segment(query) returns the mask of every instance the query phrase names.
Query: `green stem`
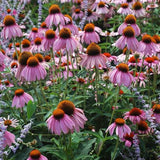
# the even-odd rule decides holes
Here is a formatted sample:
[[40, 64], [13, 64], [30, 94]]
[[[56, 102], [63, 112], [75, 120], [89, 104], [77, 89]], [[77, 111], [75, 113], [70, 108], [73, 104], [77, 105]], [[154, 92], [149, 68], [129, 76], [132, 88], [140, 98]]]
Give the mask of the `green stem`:
[[114, 160], [116, 155], [117, 150], [119, 142], [119, 138], [117, 138], [116, 145], [114, 150], [113, 155], [111, 160]]

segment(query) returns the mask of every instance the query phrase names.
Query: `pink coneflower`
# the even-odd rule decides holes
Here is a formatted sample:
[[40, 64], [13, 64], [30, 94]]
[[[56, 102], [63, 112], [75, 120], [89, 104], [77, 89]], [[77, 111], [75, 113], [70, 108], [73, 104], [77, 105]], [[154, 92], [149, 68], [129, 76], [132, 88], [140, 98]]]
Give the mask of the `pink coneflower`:
[[99, 27], [95, 27], [94, 24], [90, 23], [88, 24], [86, 24], [84, 28], [84, 32], [83, 32], [80, 34], [82, 43], [85, 42], [87, 44], [89, 44], [93, 42], [97, 43], [100, 42], [100, 38], [98, 34], [96, 33], [98, 32], [102, 32], [102, 31]]
[[136, 23], [136, 19], [134, 15], [130, 14], [131, 15], [128, 15], [125, 19], [124, 23], [123, 23], [119, 26], [118, 31], [119, 34], [123, 34], [123, 30], [129, 25], [134, 29], [136, 37], [137, 36], [141, 35], [140, 34], [140, 29]]
[[58, 108], [53, 111], [53, 115], [47, 119], [47, 125], [49, 130], [51, 130], [51, 132], [57, 134], [55, 135], [59, 135], [63, 132], [65, 134], [69, 133], [70, 130], [72, 133], [73, 128], [74, 130], [75, 124], [67, 114], [65, 114], [65, 112], [61, 109]]
[[101, 1], [97, 4], [96, 11], [96, 13], [99, 14], [107, 14], [109, 11], [107, 7], [106, 6], [105, 2]]
[[63, 110], [65, 114], [67, 114], [75, 124], [75, 126], [74, 127], [77, 132], [81, 131], [80, 130], [80, 128], [84, 128], [84, 124], [86, 123], [87, 119], [84, 114], [83, 110], [79, 108], [76, 108], [74, 104], [72, 104], [74, 103], [68, 100], [64, 100], [62, 101], [58, 104], [57, 108]]
[[42, 21], [41, 26], [38, 30], [39, 34], [40, 34], [40, 38], [44, 37], [45, 36], [45, 32], [49, 29], [48, 28], [45, 22], [43, 22]]
[[116, 65], [117, 63], [117, 57], [115, 56], [113, 56], [109, 53], [106, 52], [102, 54], [105, 55], [107, 59], [107, 61], [112, 62], [113, 60]]
[[153, 113], [152, 116], [154, 116], [157, 123], [160, 123], [160, 104], [155, 104], [152, 108]]
[[58, 5], [55, 4], [53, 5], [49, 8], [49, 14], [45, 20], [45, 22], [49, 28], [54, 24], [56, 26], [60, 25], [58, 24], [65, 25], [65, 19], [62, 13], [61, 12], [61, 11]]
[[125, 124], [125, 120], [121, 118], [117, 118], [114, 123], [113, 123], [107, 128], [106, 132], [108, 132], [109, 130], [110, 135], [113, 135], [113, 133], [116, 127], [116, 135], [120, 137], [118, 138], [122, 138], [125, 136], [123, 135], [130, 134], [131, 133], [131, 129], [128, 127], [129, 126]]
[[132, 14], [133, 12], [130, 8], [128, 4], [129, 3], [124, 3], [122, 4], [121, 5], [121, 6], [117, 12], [118, 13], [124, 15]]
[[131, 146], [133, 142], [134, 133], [132, 132], [129, 134], [125, 134], [123, 138], [120, 140], [125, 141], [125, 146], [127, 147], [131, 147]]
[[144, 17], [146, 14], [146, 12], [142, 5], [143, 4], [139, 1], [136, 1], [133, 5], [133, 14], [137, 17]]
[[31, 151], [29, 155], [29, 158], [26, 160], [48, 160], [48, 158], [42, 155], [39, 150], [35, 149]]
[[147, 55], [151, 56], [156, 53], [157, 49], [157, 46], [154, 39], [150, 36], [151, 35], [146, 34], [144, 35], [143, 35], [142, 39], [139, 43], [139, 46], [137, 50], [145, 55]]
[[140, 66], [142, 65], [139, 58], [135, 58], [135, 56], [133, 56], [129, 58], [128, 62], [128, 66], [137, 66], [135, 65]]
[[54, 31], [50, 29], [45, 32], [45, 37], [42, 41], [42, 47], [44, 51], [49, 51], [52, 47], [53, 49], [53, 45], [57, 37]]
[[38, 53], [36, 54], [35, 55], [35, 56], [43, 67], [46, 69], [47, 67], [49, 70], [49, 65], [45, 62], [43, 57], [42, 54]]
[[[4, 140], [3, 145], [4, 149], [6, 146], [11, 146], [13, 142], [14, 144], [15, 142], [15, 135], [8, 131], [5, 131], [4, 136]], [[0, 131], [1, 133], [1, 129]]]
[[26, 104], [31, 100], [32, 102], [33, 100], [32, 96], [25, 92], [24, 91], [23, 89], [18, 89], [15, 91], [15, 95], [12, 102], [12, 107], [21, 108], [23, 108], [25, 105]]
[[24, 39], [21, 43], [21, 48], [22, 52], [25, 51], [30, 51], [31, 47], [31, 43], [28, 39]]
[[148, 134], [151, 130], [149, 126], [148, 128], [148, 125], [146, 121], [142, 120], [137, 124], [138, 130], [138, 132], [141, 134]]
[[88, 54], [80, 55], [82, 59], [80, 63], [80, 65], [83, 65], [81, 66], [88, 68], [86, 69], [90, 69], [94, 67], [99, 68], [99, 64], [102, 68], [106, 68], [106, 57], [102, 54], [101, 53], [101, 49], [97, 44], [93, 43], [91, 43], [87, 48], [87, 49], [86, 53]]
[[24, 68], [27, 64], [27, 61], [29, 57], [33, 56], [32, 53], [25, 51], [23, 52], [22, 52], [18, 58], [19, 65], [15, 76], [16, 76], [17, 79], [22, 80], [21, 73]]
[[39, 63], [38, 59], [34, 56], [30, 57], [29, 57], [27, 61], [27, 65], [22, 71], [21, 76], [25, 78], [26, 81], [34, 81], [44, 79], [46, 77], [47, 73], [44, 67]]
[[[152, 66], [158, 66], [159, 63], [159, 60], [158, 59], [156, 59], [154, 57], [147, 57], [144, 59], [144, 64], [145, 66], [152, 67]], [[159, 58], [157, 57], [157, 58]], [[156, 56], [155, 56], [156, 57]]]
[[143, 110], [139, 110], [141, 109], [134, 107], [136, 108], [132, 108], [129, 112], [127, 112], [124, 114], [125, 115], [124, 118], [125, 120], [128, 119], [135, 124], [140, 122], [141, 120], [145, 120], [146, 116], [145, 118], [145, 112]]
[[4, 83], [6, 87], [14, 87], [14, 85], [12, 83], [11, 84], [9, 80], [5, 80]]
[[[157, 48], [157, 52], [160, 52], [160, 36], [159, 35], [155, 35], [151, 37], [155, 40], [155, 41]], [[159, 58], [160, 58], [160, 57], [159, 56]]]
[[117, 84], [118, 84], [118, 86], [124, 85], [125, 86], [129, 87], [134, 80], [133, 76], [129, 73], [129, 68], [127, 64], [121, 63], [117, 66], [116, 65], [116, 69], [113, 69], [115, 70], [109, 72], [109, 78], [112, 83]]
[[130, 49], [134, 51], [136, 51], [138, 49], [139, 43], [137, 39], [135, 37], [135, 33], [134, 29], [130, 26], [127, 26], [123, 31], [123, 35], [115, 42], [115, 46], [121, 49], [124, 49], [126, 45], [129, 51]]
[[43, 50], [42, 39], [40, 37], [36, 37], [38, 38], [35, 38], [34, 43], [31, 48], [30, 51], [33, 53], [37, 52], [41, 52]]
[[56, 39], [56, 41], [54, 43], [54, 48], [57, 52], [58, 51], [61, 49], [66, 49], [69, 54], [73, 53], [74, 50], [77, 49], [78, 45], [78, 42], [71, 36], [71, 32], [68, 28], [64, 28], [60, 30], [58, 39]]
[[34, 39], [40, 36], [39, 35], [38, 28], [32, 28], [32, 31], [30, 33], [28, 38], [32, 40], [36, 40]]
[[18, 25], [17, 23], [16, 25], [15, 19], [10, 15], [6, 15], [3, 22], [4, 23], [4, 27], [2, 31], [1, 32], [1, 36], [3, 39], [7, 39], [9, 40], [16, 37], [22, 37], [23, 35], [21, 30], [19, 26]]
[[76, 8], [78, 9], [75, 9], [72, 15], [72, 18], [76, 20], [78, 19], [82, 19], [84, 15], [80, 8]]
[[97, 21], [99, 17], [99, 13], [98, 15], [97, 13], [92, 11], [93, 10], [88, 9], [88, 13], [87, 11], [88, 15], [87, 13], [87, 19], [86, 19], [89, 23], [95, 21]]
[[128, 3], [129, 7], [133, 7], [132, 6], [135, 1], [136, 0], [126, 0], [125, 4], [126, 3]]
[[73, 24], [72, 19], [69, 15], [65, 15], [65, 18], [66, 22], [65, 26], [62, 27], [67, 28], [69, 28], [73, 35], [78, 35], [78, 30], [77, 26]]

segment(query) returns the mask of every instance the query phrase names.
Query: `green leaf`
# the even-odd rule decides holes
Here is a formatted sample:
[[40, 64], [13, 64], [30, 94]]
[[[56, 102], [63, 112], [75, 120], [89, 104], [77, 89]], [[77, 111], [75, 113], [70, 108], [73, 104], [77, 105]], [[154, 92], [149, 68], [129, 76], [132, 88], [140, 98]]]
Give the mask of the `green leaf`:
[[36, 108], [36, 105], [30, 100], [27, 105], [27, 118], [30, 119], [35, 112]]

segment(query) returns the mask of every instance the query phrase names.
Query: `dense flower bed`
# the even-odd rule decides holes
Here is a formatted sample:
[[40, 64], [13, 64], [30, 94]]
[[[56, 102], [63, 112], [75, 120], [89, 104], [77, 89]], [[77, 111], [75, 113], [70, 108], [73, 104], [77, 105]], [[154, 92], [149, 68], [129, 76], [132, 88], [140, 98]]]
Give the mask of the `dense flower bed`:
[[160, 54], [159, 1], [142, 0], [138, 1], [134, 0], [113, 0], [109, 1], [105, 0], [62, 0], [58, 1], [44, 0], [8, 0], [10, 1], [2, 0], [0, 11], [0, 114], [0, 160], [117, 160], [156, 160], [160, 159], [160, 79]]

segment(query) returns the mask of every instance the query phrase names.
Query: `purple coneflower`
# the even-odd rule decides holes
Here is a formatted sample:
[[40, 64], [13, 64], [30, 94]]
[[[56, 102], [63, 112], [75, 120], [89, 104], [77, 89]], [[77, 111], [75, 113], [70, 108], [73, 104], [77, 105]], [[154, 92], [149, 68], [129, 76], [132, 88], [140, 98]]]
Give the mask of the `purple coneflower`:
[[122, 4], [121, 5], [121, 6], [117, 12], [118, 13], [124, 15], [132, 14], [133, 12], [130, 8], [128, 4], [129, 3], [124, 3]]
[[29, 158], [26, 160], [48, 160], [47, 157], [43, 156], [40, 152], [39, 150], [35, 149], [31, 151], [29, 155]]
[[144, 17], [146, 14], [146, 12], [142, 5], [143, 4], [139, 1], [136, 1], [133, 5], [133, 14], [137, 17]]
[[72, 17], [74, 20], [81, 19], [82, 19], [84, 15], [80, 8], [76, 8], [78, 9], [75, 9], [72, 15]]

